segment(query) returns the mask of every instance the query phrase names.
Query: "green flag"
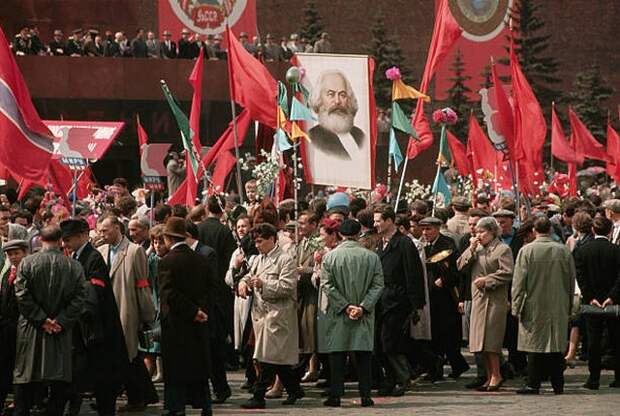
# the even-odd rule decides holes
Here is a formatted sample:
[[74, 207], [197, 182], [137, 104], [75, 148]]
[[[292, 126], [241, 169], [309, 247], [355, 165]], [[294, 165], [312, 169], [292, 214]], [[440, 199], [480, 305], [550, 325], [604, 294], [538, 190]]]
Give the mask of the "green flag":
[[393, 128], [397, 129], [403, 132], [416, 139], [420, 138], [414, 130], [409, 120], [402, 109], [396, 101], [393, 101], [392, 106], [392, 124]]
[[393, 159], [396, 172], [400, 165], [403, 160], [403, 157], [398, 143], [396, 137], [394, 128], [391, 127], [389, 137], [389, 154]]
[[451, 163], [451, 155], [447, 141], [447, 135], [446, 126], [442, 124], [439, 153], [438, 156], [437, 163], [443, 166], [449, 166]]
[[282, 110], [287, 117], [288, 117], [288, 97], [287, 90], [285, 86], [282, 82], [278, 81], [277, 86], [278, 84], [278, 94], [277, 98], [278, 100], [278, 105]]
[[189, 160], [195, 177], [198, 177], [198, 168], [199, 164], [198, 159], [199, 157], [192, 141], [192, 137], [194, 136], [194, 132], [190, 128], [189, 121], [187, 117], [180, 108], [171, 93], [166, 83], [162, 79], [161, 85], [164, 95], [177, 122], [181, 135], [183, 146], [189, 156]]

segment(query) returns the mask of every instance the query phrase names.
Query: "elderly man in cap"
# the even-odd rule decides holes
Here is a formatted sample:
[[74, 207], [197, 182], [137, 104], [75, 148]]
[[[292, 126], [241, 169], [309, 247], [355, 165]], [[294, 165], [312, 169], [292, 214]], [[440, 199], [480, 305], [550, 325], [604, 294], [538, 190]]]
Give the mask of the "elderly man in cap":
[[164, 389], [166, 416], [185, 415], [185, 405], [189, 401], [202, 409], [201, 416], [212, 415], [211, 400], [208, 381], [210, 371], [209, 330], [207, 323], [212, 312], [215, 283], [215, 271], [205, 257], [192, 250], [186, 243], [187, 232], [185, 219], [171, 217], [166, 223], [164, 230], [164, 242], [169, 251], [158, 263], [158, 277], [160, 289], [161, 319], [161, 340], [162, 362], [165, 374]]
[[2, 341], [0, 344], [0, 413], [4, 413], [4, 406], [7, 395], [11, 391], [15, 358], [16, 338], [17, 324], [19, 316], [19, 312], [17, 302], [15, 295], [15, 282], [17, 275], [17, 270], [22, 260], [27, 256], [29, 245], [27, 241], [23, 240], [11, 240], [2, 245], [2, 250], [8, 258], [10, 265], [0, 277], [0, 338]]
[[83, 269], [77, 261], [65, 256], [61, 250], [61, 229], [55, 225], [50, 225], [43, 228], [41, 232], [42, 247], [41, 251], [23, 259], [18, 269], [15, 284], [15, 293], [20, 313], [17, 329], [16, 356], [14, 375], [15, 393], [15, 415], [22, 416], [28, 415], [40, 393], [49, 387], [51, 392], [47, 407], [47, 415], [61, 416], [64, 410], [68, 385], [72, 380], [72, 347], [73, 327], [80, 317], [86, 295], [86, 288]]
[[460, 238], [469, 231], [468, 219], [469, 217], [468, 213], [471, 205], [467, 198], [458, 196], [453, 199], [452, 203], [452, 207], [455, 213], [455, 215], [446, 222], [447, 228], [450, 232], [457, 234]]
[[172, 33], [168, 30], [164, 30], [163, 35], [163, 39], [160, 43], [160, 51], [162, 58], [167, 59], [173, 59], [177, 57], [177, 47], [176, 43], [172, 39]]
[[384, 396], [403, 396], [410, 384], [410, 372], [406, 355], [410, 349], [409, 326], [411, 321], [416, 322], [419, 318], [419, 310], [423, 308], [426, 302], [424, 280], [424, 272], [419, 253], [413, 241], [407, 236], [399, 232], [395, 224], [395, 212], [391, 206], [384, 205], [374, 209], [374, 224], [377, 231], [382, 237], [377, 252], [382, 264], [385, 286], [379, 306], [378, 325], [380, 344], [378, 350], [382, 353], [383, 365], [386, 371], [386, 379], [383, 387], [379, 393]]
[[149, 236], [149, 221], [148, 217], [144, 216], [134, 215], [128, 224], [128, 230], [129, 238], [136, 244], [140, 245], [148, 254], [151, 244]]
[[329, 398], [324, 402], [325, 406], [340, 407], [340, 399], [343, 395], [347, 353], [352, 353], [355, 357], [359, 382], [359, 390], [362, 407], [368, 407], [374, 404], [370, 397], [371, 389], [371, 356], [374, 346], [374, 325], [375, 321], [374, 310], [384, 288], [382, 263], [377, 255], [361, 246], [357, 241], [362, 226], [356, 220], [348, 219], [339, 226], [339, 233], [343, 240], [337, 247], [323, 258], [321, 268], [321, 289], [328, 299], [326, 328], [327, 334], [327, 351], [330, 357], [330, 369], [331, 373]]
[[178, 53], [177, 57], [180, 59], [192, 59], [196, 57], [193, 42], [190, 38], [190, 31], [184, 27], [181, 32], [181, 37], [178, 41]]
[[82, 265], [87, 283], [86, 300], [78, 323], [74, 329], [73, 340], [74, 376], [69, 409], [69, 415], [79, 415], [81, 402], [80, 392], [94, 391], [99, 415], [115, 415], [116, 397], [128, 370], [129, 362], [117, 305], [109, 276], [109, 270], [101, 254], [92, 245], [89, 240], [89, 225], [84, 219], [69, 219], [60, 223], [63, 244], [71, 253], [71, 257]]
[[60, 30], [54, 30], [53, 35], [53, 39], [48, 45], [48, 53], [55, 56], [62, 56], [66, 54], [67, 45], [63, 37], [63, 32]]
[[280, 61], [284, 60], [282, 50], [278, 44], [274, 42], [274, 38], [272, 34], [267, 34], [266, 39], [264, 46], [264, 57], [265, 61], [269, 62]]
[[612, 221], [613, 225], [610, 240], [613, 244], [620, 245], [620, 199], [611, 199], [604, 202], [603, 205], [605, 209], [605, 213], [606, 217]]
[[431, 325], [433, 350], [440, 357], [434, 372], [428, 374], [428, 378], [432, 381], [441, 380], [443, 376], [443, 357], [447, 358], [451, 366], [452, 371], [449, 376], [455, 379], [468, 370], [469, 366], [460, 352], [461, 332], [461, 316], [458, 309], [459, 295], [458, 291], [459, 275], [456, 264], [458, 251], [453, 239], [440, 233], [442, 221], [433, 217], [427, 217], [418, 222], [422, 228], [427, 266], [427, 276], [430, 287]]

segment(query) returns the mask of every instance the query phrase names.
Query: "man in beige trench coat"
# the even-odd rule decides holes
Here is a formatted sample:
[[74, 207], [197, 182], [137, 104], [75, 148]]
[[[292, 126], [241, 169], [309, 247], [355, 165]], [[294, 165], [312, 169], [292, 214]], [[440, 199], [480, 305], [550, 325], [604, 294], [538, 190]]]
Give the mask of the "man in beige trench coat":
[[297, 310], [297, 275], [294, 261], [277, 243], [277, 229], [271, 224], [263, 223], [255, 226], [253, 230], [254, 241], [259, 254], [252, 259], [249, 273], [240, 281], [238, 290], [241, 297], [246, 298], [250, 289], [254, 296], [251, 314], [255, 338], [254, 359], [259, 362], [260, 372], [253, 397], [241, 406], [247, 409], [265, 408], [265, 393], [277, 373], [289, 396], [282, 404], [291, 405], [305, 395], [299, 384], [299, 379], [292, 367], [298, 363], [299, 354], [298, 341], [299, 336]]
[[518, 350], [528, 352], [528, 380], [526, 386], [516, 392], [520, 394], [538, 394], [542, 378], [548, 373], [555, 394], [562, 394], [564, 386], [564, 355], [567, 345], [567, 330], [575, 286], [576, 272], [572, 255], [566, 246], [555, 242], [550, 238], [551, 224], [547, 217], [539, 217], [534, 224], [536, 239], [522, 248], [517, 257], [512, 288], [512, 314], [519, 318]]

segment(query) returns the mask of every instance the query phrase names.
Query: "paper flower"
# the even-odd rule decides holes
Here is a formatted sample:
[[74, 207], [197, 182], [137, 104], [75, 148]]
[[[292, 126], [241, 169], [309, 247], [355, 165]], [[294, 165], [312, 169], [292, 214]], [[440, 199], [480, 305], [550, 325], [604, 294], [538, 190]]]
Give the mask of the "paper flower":
[[444, 124], [450, 125], [454, 125], [458, 121], [458, 117], [456, 113], [451, 108], [447, 107], [446, 108], [437, 110], [433, 112], [432, 117], [434, 122]]
[[395, 66], [393, 66], [386, 70], [385, 74], [387, 79], [393, 81], [401, 78], [401, 74], [399, 68]]

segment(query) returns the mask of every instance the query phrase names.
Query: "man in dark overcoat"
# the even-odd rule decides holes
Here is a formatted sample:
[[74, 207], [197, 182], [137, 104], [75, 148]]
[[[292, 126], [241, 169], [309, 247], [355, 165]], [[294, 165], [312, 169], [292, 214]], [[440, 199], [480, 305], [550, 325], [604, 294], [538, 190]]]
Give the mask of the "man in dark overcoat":
[[116, 397], [128, 371], [129, 361], [118, 309], [109, 277], [109, 270], [102, 256], [89, 241], [89, 225], [84, 219], [69, 219], [60, 224], [64, 246], [71, 252], [71, 257], [82, 265], [87, 283], [87, 294], [80, 320], [74, 329], [73, 339], [74, 365], [73, 396], [70, 400], [70, 414], [79, 414], [80, 406], [79, 393], [89, 391], [94, 392], [99, 415], [115, 415]]
[[15, 360], [16, 337], [17, 325], [19, 314], [14, 285], [17, 275], [17, 269], [22, 260], [28, 253], [29, 243], [24, 240], [12, 240], [7, 242], [3, 245], [2, 250], [8, 258], [10, 265], [0, 277], [0, 341], [0, 384], [0, 414], [3, 414], [5, 401], [8, 394], [11, 390], [13, 377], [13, 372]]
[[374, 225], [382, 239], [379, 243], [377, 253], [380, 257], [383, 269], [385, 287], [380, 300], [378, 315], [377, 330], [386, 373], [386, 382], [384, 388], [380, 390], [380, 395], [402, 396], [409, 387], [410, 373], [406, 353], [410, 350], [409, 322], [426, 303], [425, 298], [424, 273], [418, 250], [411, 239], [399, 232], [395, 224], [395, 212], [391, 206], [379, 206], [374, 211]]
[[[455, 243], [453, 239], [440, 233], [440, 229], [443, 223], [440, 219], [433, 217], [428, 217], [421, 220], [418, 224], [422, 227], [424, 240], [426, 244], [425, 248], [428, 284], [430, 289], [431, 327], [433, 348], [440, 358], [445, 356], [451, 366], [452, 371], [449, 376], [456, 379], [463, 373], [468, 370], [469, 366], [460, 351], [461, 335], [461, 316], [458, 310], [459, 295], [458, 290], [459, 276], [456, 264], [458, 253]], [[437, 261], [432, 256], [444, 252], [446, 257]], [[441, 365], [435, 379], [443, 379], [443, 370]]]
[[172, 416], [184, 414], [185, 406], [190, 395], [193, 403], [197, 404], [195, 394], [199, 389], [202, 393], [201, 401], [202, 415], [211, 415], [211, 401], [208, 382], [210, 370], [208, 319], [212, 309], [210, 300], [214, 292], [214, 277], [210, 267], [205, 258], [191, 249], [185, 242], [187, 230], [184, 219], [172, 217], [165, 223], [164, 240], [169, 251], [160, 262], [158, 266], [158, 277], [160, 289], [161, 344], [163, 370], [165, 375], [164, 392], [166, 414]]
[[15, 415], [20, 416], [28, 415], [38, 393], [43, 388], [49, 387], [50, 395], [47, 405], [47, 415], [62, 416], [66, 400], [66, 392], [68, 385], [72, 380], [72, 347], [73, 327], [80, 317], [86, 294], [86, 288], [83, 269], [78, 262], [65, 256], [60, 249], [61, 231], [57, 225], [48, 225], [41, 230], [42, 250], [25, 258], [19, 266], [15, 283], [15, 292], [20, 313], [17, 330], [16, 359], [14, 374], [15, 396]]

